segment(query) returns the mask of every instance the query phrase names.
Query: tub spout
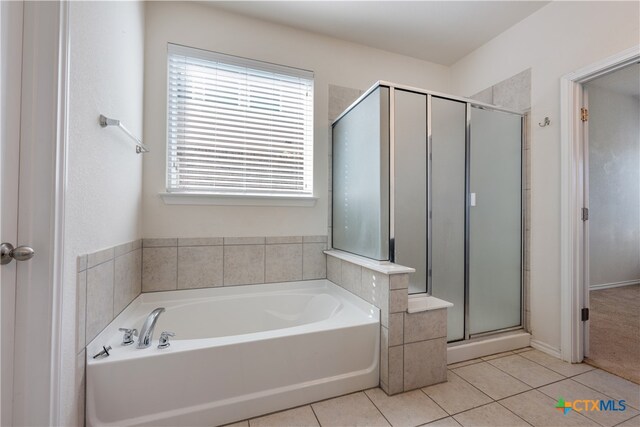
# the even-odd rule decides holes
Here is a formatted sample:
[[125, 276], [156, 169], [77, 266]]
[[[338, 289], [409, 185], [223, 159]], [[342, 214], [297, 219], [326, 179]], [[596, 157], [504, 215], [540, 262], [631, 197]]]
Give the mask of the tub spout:
[[149, 314], [144, 323], [140, 331], [140, 334], [138, 340], [137, 348], [145, 348], [150, 347], [156, 322], [160, 314], [165, 311], [165, 307], [160, 307], [155, 309]]

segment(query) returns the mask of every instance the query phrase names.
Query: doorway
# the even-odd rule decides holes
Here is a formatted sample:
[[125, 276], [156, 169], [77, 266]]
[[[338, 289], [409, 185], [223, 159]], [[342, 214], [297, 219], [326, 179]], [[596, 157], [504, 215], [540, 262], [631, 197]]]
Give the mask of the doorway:
[[585, 222], [584, 257], [585, 306], [589, 311], [585, 332], [585, 362], [640, 384], [640, 366], [637, 362], [637, 356], [640, 352], [640, 121], [640, 64], [634, 63], [583, 83], [584, 114], [584, 197], [587, 217]]

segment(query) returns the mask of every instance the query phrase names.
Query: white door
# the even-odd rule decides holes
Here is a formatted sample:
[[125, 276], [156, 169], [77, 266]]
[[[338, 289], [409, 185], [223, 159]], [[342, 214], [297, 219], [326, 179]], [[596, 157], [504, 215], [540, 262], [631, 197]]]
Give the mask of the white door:
[[[0, 139], [0, 241], [16, 244], [17, 240], [18, 220], [17, 216], [18, 206], [19, 149], [20, 133], [22, 42], [23, 3], [19, 2], [3, 2], [0, 4], [1, 76], [0, 94], [1, 102]], [[0, 416], [0, 425], [12, 426], [14, 336], [15, 316], [17, 262], [11, 262], [0, 267]]]

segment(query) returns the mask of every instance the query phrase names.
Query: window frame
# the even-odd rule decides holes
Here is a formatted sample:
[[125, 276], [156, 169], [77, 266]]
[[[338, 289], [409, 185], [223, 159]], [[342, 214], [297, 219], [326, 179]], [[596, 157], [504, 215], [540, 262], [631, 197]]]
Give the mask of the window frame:
[[[165, 165], [165, 191], [159, 193], [165, 204], [178, 205], [234, 205], [257, 206], [315, 206], [317, 199], [315, 185], [315, 134], [314, 130], [315, 90], [315, 77], [312, 71], [246, 58], [170, 43], [168, 43], [166, 61], [166, 96], [165, 100], [166, 114], [165, 124], [166, 128]], [[311, 93], [312, 98], [310, 104], [310, 141], [305, 141], [305, 146], [308, 151], [308, 157], [301, 161], [302, 166], [306, 161], [310, 166], [303, 172], [307, 174], [311, 188], [309, 193], [289, 194], [267, 193], [261, 194], [207, 191], [175, 191], [171, 185], [172, 177], [170, 169], [170, 151], [172, 147], [170, 135], [171, 67], [171, 54], [183, 55], [194, 59], [219, 62], [230, 65], [244, 67], [262, 72], [270, 72], [307, 79], [310, 83]], [[264, 171], [272, 171], [265, 167]]]

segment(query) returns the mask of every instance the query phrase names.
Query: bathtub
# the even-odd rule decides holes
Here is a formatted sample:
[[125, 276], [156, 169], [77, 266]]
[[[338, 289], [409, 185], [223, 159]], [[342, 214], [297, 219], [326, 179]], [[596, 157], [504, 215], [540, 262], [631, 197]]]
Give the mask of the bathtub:
[[[327, 280], [308, 281], [149, 293], [140, 295], [87, 346], [86, 386], [87, 424], [92, 426], [105, 425], [123, 426], [142, 425], [167, 426], [220, 425], [355, 391], [377, 386], [379, 375], [379, 309]], [[137, 350], [136, 345], [122, 346], [121, 327], [140, 329], [145, 318], [155, 307], [166, 307], [157, 322], [151, 347]], [[176, 333], [169, 348], [157, 349], [158, 338], [163, 330]], [[110, 356], [99, 360], [92, 358], [104, 345], [111, 346]]]

